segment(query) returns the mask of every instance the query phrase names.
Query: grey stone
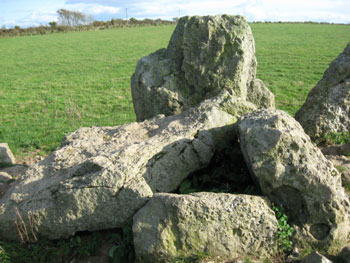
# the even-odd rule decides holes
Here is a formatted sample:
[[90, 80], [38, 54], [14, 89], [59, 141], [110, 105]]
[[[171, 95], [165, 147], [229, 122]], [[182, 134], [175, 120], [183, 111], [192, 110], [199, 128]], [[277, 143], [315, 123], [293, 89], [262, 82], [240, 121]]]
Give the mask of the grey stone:
[[81, 128], [65, 137], [60, 148], [44, 160], [30, 167], [25, 174], [21, 175], [0, 201], [0, 238], [14, 239], [18, 236], [12, 224], [18, 216], [15, 211], [15, 207], [26, 221], [28, 212], [35, 216], [34, 229], [40, 236], [52, 239], [68, 237], [78, 231], [86, 230], [90, 231], [121, 227], [157, 192], [171, 192], [177, 189], [182, 181], [191, 173], [207, 166], [210, 162], [216, 147], [231, 134], [238, 117], [255, 109], [254, 104], [234, 98], [224, 91], [220, 96], [203, 102], [199, 106], [176, 116], [160, 116], [141, 123], [133, 123], [115, 127], [103, 127]]
[[7, 143], [0, 143], [0, 163], [5, 163], [14, 164], [16, 163], [15, 158], [12, 153]]
[[254, 112], [243, 117], [237, 124], [241, 148], [248, 167], [255, 180], [260, 187], [264, 195], [269, 197], [274, 202], [284, 206], [291, 222], [297, 231], [295, 238], [300, 245], [316, 245], [330, 251], [337, 251], [341, 245], [345, 245], [349, 232], [349, 200], [342, 187], [340, 174], [334, 167], [332, 163], [328, 161], [305, 133], [299, 123], [286, 113], [278, 110], [267, 109]]
[[350, 129], [350, 51], [350, 42], [342, 53], [330, 65], [319, 82], [310, 92], [305, 103], [296, 114], [295, 117], [301, 124], [308, 135], [313, 138], [318, 138], [323, 136], [328, 133], [341, 132], [348, 132]]
[[0, 172], [0, 183], [5, 183], [12, 179], [12, 178], [8, 173], [1, 171]]
[[225, 258], [238, 258], [253, 257], [260, 259], [271, 257], [277, 250], [277, 244], [275, 237], [277, 230], [277, 221], [267, 198], [255, 196], [209, 193], [204, 192], [187, 195], [165, 194], [155, 194], [145, 207], [139, 210], [133, 218], [133, 230], [135, 250], [137, 262], [161, 263], [172, 262], [178, 257], [185, 257], [206, 253], [213, 257], [218, 256]]
[[306, 257], [302, 259], [301, 263], [331, 263], [333, 262], [329, 260], [325, 257], [319, 253], [315, 251], [314, 251]]
[[19, 177], [25, 173], [28, 168], [28, 166], [22, 165], [15, 165], [10, 167], [4, 168], [0, 171], [3, 172], [4, 172], [11, 176], [14, 179]]
[[[175, 115], [191, 107], [196, 106], [203, 101], [216, 96], [224, 90], [228, 91], [233, 97], [252, 102], [259, 107], [274, 107], [274, 96], [260, 81], [255, 79], [257, 62], [255, 56], [255, 45], [251, 30], [245, 18], [240, 16], [219, 15], [201, 17], [197, 16], [181, 18], [172, 36], [167, 49], [161, 49], [138, 61], [136, 69], [131, 79], [131, 84], [133, 100], [137, 121], [142, 121], [160, 114]], [[258, 94], [248, 94], [253, 92]]]
[[325, 155], [350, 155], [350, 143], [346, 143], [348, 144], [336, 145], [327, 146], [322, 148], [322, 153]]

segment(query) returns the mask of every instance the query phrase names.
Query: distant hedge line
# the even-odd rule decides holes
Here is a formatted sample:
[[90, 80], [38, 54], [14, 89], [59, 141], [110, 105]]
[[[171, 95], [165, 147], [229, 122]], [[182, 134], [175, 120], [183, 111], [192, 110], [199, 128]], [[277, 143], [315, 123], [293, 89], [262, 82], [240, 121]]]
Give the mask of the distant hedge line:
[[112, 28], [130, 27], [145, 26], [152, 26], [171, 25], [177, 23], [174, 21], [170, 21], [158, 19], [154, 20], [150, 19], [139, 20], [132, 18], [128, 20], [118, 19], [114, 19], [107, 21], [94, 21], [88, 25], [82, 25], [74, 27], [58, 25], [54, 22], [49, 23], [50, 25], [46, 26], [42, 26], [23, 28], [16, 26], [10, 29], [2, 28], [0, 30], [0, 38], [3, 37], [29, 36], [32, 35], [41, 35], [55, 33], [77, 31], [100, 30]]

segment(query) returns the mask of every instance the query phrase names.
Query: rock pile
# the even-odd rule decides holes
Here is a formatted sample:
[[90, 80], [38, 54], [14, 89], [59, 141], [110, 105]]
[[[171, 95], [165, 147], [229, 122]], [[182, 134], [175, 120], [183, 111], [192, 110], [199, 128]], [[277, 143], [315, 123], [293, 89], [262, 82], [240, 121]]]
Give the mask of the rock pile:
[[[255, 78], [256, 64], [254, 41], [249, 26], [243, 17], [222, 16], [188, 17], [180, 19], [167, 49], [162, 49], [140, 60], [132, 79], [132, 93], [138, 122], [115, 127], [101, 127], [81, 128], [65, 137], [61, 147], [44, 160], [30, 167], [0, 200], [0, 238], [15, 239], [19, 236], [13, 223], [21, 215], [31, 234], [52, 239], [67, 237], [79, 232], [122, 227], [133, 219], [134, 244], [138, 262], [172, 262], [176, 258], [201, 253], [207, 253], [213, 256], [243, 258], [250, 256], [257, 260], [272, 257], [280, 247], [276, 234], [279, 230], [277, 221], [271, 208], [271, 202], [284, 206], [296, 231], [295, 238], [296, 244], [305, 247], [317, 246], [330, 252], [339, 250], [349, 240], [349, 201], [341, 185], [340, 175], [331, 162], [326, 160], [321, 151], [314, 146], [299, 124], [286, 113], [274, 109], [274, 97], [261, 81]], [[217, 159], [224, 156], [231, 160], [244, 160], [259, 195], [210, 193], [174, 194], [189, 175], [213, 177], [217, 170], [211, 166], [219, 163]], [[240, 182], [242, 174], [232, 172], [230, 182]]]

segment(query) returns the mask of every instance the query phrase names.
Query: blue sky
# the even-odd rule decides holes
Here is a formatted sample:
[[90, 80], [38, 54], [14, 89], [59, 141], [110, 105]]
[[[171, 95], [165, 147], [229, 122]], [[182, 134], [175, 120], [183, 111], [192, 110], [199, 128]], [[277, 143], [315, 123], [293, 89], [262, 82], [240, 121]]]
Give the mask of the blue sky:
[[171, 19], [178, 16], [191, 15], [236, 14], [240, 14], [246, 16], [249, 21], [312, 21], [319, 22], [350, 23], [350, 0], [218, 0], [214, 1], [206, 0], [147, 0], [131, 0], [127, 1], [121, 0], [12, 0], [0, 0], [0, 27], [4, 25], [9, 28], [17, 25], [24, 27], [35, 25], [45, 25], [49, 22], [53, 21], [57, 21], [56, 11], [61, 8], [83, 12], [87, 14], [91, 14], [96, 20], [109, 20], [113, 18], [125, 18], [125, 9], [128, 8], [128, 18], [133, 17], [138, 19], [149, 18], [153, 18]]

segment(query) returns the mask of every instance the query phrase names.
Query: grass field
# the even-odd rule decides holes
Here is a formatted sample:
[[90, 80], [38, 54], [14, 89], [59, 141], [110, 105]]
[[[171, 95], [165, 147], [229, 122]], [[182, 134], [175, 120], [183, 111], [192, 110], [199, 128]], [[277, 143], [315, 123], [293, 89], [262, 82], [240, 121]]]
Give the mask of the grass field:
[[[175, 26], [130, 28], [26, 37], [0, 39], [0, 142], [7, 142], [18, 159], [34, 154], [47, 154], [57, 147], [65, 134], [82, 126], [110, 126], [135, 121], [130, 90], [130, 77], [134, 71], [138, 59], [158, 49], [166, 46]], [[256, 53], [258, 61], [258, 76], [275, 93], [277, 106], [293, 115], [306, 98], [308, 92], [321, 78], [324, 71], [332, 60], [343, 50], [350, 38], [350, 25], [287, 24], [251, 24], [256, 43]]]

